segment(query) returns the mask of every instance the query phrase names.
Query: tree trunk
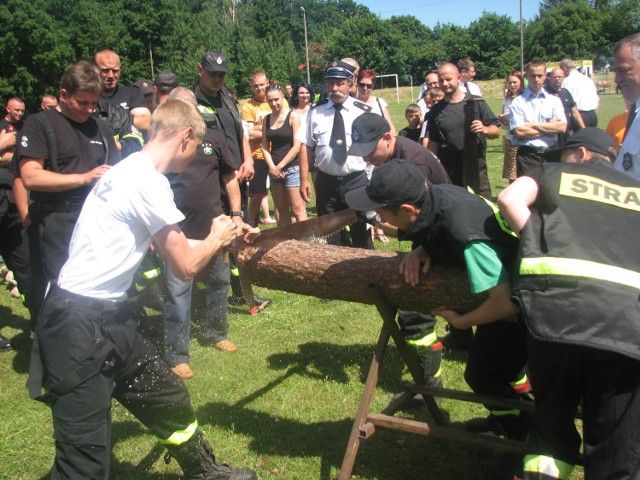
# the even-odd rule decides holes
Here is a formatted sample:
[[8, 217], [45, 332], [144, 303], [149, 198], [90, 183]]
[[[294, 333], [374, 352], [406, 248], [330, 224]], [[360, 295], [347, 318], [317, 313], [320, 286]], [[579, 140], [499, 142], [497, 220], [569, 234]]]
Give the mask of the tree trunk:
[[404, 253], [312, 244], [291, 239], [280, 243], [269, 250], [263, 251], [249, 247], [238, 252], [238, 265], [244, 275], [248, 276], [251, 283], [255, 285], [305, 295], [370, 304], [376, 303], [376, 295], [382, 295], [389, 305], [402, 309], [429, 312], [435, 307], [446, 306], [459, 312], [465, 312], [477, 307], [485, 297], [471, 294], [466, 273], [464, 269], [439, 265], [433, 266], [416, 287], [410, 287], [399, 273], [399, 265]]

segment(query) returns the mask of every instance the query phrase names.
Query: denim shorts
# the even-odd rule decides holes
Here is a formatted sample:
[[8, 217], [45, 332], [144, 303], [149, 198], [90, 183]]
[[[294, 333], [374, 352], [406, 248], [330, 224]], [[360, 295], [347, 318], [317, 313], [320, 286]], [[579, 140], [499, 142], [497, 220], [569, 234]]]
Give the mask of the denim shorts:
[[292, 188], [300, 186], [300, 173], [299, 164], [294, 164], [296, 165], [289, 166], [283, 169], [283, 171], [285, 174], [285, 178], [283, 179], [270, 177], [272, 185], [280, 184], [284, 184], [286, 188]]

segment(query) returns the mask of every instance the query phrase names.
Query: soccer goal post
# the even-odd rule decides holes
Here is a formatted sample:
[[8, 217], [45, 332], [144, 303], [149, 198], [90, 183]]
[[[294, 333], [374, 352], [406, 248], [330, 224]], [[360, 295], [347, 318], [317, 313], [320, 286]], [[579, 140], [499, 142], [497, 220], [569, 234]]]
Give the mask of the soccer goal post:
[[395, 79], [395, 84], [397, 101], [398, 105], [400, 102], [399, 87], [399, 83], [398, 74], [386, 74], [382, 75], [378, 75], [377, 77], [380, 81], [380, 87], [382, 90], [383, 86], [383, 78], [388, 77], [394, 77]]

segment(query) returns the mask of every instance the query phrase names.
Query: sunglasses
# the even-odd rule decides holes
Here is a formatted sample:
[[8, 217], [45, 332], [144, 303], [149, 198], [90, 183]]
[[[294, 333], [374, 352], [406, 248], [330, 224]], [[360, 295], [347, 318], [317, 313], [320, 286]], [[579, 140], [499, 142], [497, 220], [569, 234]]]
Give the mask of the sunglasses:
[[371, 89], [373, 88], [373, 86], [372, 84], [364, 83], [360, 82], [359, 84], [358, 82], [358, 86], [362, 88], [366, 88]]

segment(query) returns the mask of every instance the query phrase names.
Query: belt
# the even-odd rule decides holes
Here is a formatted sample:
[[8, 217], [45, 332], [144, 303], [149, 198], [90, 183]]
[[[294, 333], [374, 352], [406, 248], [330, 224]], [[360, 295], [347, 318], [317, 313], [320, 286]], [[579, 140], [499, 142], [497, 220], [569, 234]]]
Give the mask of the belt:
[[521, 150], [525, 152], [532, 153], [542, 154], [549, 150], [550, 150], [550, 148], [540, 147], [520, 146], [518, 146], [518, 150], [520, 151]]
[[366, 171], [362, 170], [361, 171], [353, 172], [344, 176], [338, 176], [330, 174], [321, 171], [318, 173], [322, 173], [322, 174], [327, 176], [332, 177], [340, 184], [342, 184], [347, 183], [365, 173], [365, 172]]
[[79, 212], [82, 208], [84, 201], [70, 200], [68, 201], [56, 201], [48, 202], [34, 201], [30, 206], [31, 209], [35, 206], [36, 209], [43, 213], [58, 212]]
[[55, 307], [61, 307], [68, 302], [74, 303], [97, 311], [108, 312], [114, 312], [126, 304], [126, 301], [117, 301], [113, 300], [97, 299], [73, 293], [60, 287], [56, 284], [51, 286], [51, 294], [56, 293], [61, 296], [54, 300], [61, 303]]

